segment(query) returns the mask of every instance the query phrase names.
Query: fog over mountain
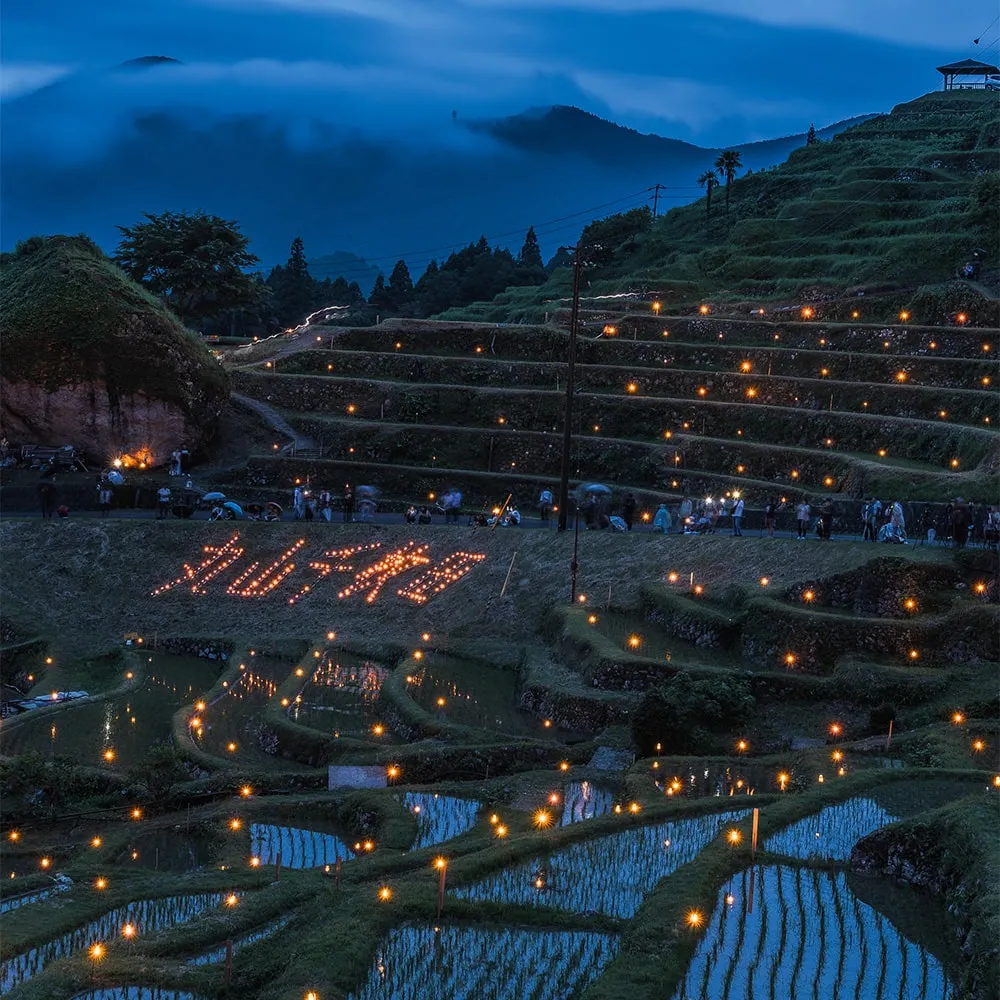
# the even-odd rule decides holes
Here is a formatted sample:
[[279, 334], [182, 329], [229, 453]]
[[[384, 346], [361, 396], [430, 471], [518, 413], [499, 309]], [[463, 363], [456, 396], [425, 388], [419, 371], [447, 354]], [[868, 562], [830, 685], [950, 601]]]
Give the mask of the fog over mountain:
[[[470, 113], [452, 108], [452, 95], [412, 95], [346, 68], [254, 60], [236, 65], [186, 64], [161, 55], [131, 60], [105, 72], [76, 73], [4, 104], [2, 123], [2, 248], [35, 233], [85, 232], [109, 250], [118, 240], [117, 226], [132, 224], [145, 212], [201, 209], [238, 220], [265, 266], [284, 260], [292, 237], [302, 236], [310, 258], [346, 250], [385, 270], [403, 256], [414, 270], [485, 233], [493, 242], [519, 247], [527, 226], [535, 224], [545, 255], [572, 239], [591, 218], [648, 202], [652, 184], [661, 183], [660, 211], [701, 196], [696, 181], [719, 151], [628, 129], [571, 105], [582, 96], [564, 81], [551, 81], [553, 104], [505, 116], [499, 102], [469, 100]], [[778, 162], [805, 140], [802, 135], [739, 145], [746, 166], [755, 169]], [[345, 276], [366, 283], [368, 270], [344, 257]], [[821, 131], [827, 138], [851, 121]]]

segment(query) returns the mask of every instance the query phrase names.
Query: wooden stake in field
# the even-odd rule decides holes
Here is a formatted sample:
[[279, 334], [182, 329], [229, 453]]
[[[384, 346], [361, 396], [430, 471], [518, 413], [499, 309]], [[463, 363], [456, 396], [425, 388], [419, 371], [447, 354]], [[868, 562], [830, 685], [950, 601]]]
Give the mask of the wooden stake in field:
[[755, 868], [751, 866], [750, 874], [747, 913], [752, 915], [753, 909], [754, 888], [755, 882]]
[[440, 919], [443, 907], [447, 866], [447, 859], [440, 857], [435, 860], [435, 866], [439, 872], [438, 898], [437, 901], [437, 917]]
[[893, 727], [893, 720], [890, 720], [889, 725], [887, 739], [886, 749], [888, 750], [890, 746], [891, 742]]
[[342, 860], [338, 857], [335, 863], [335, 887], [338, 888], [340, 887], [341, 872], [342, 864]]
[[512, 556], [508, 571], [506, 575], [500, 594], [501, 599], [504, 596], [510, 579], [517, 552], [515, 551]]
[[758, 836], [759, 814], [759, 808], [755, 807], [753, 810], [752, 825], [752, 861], [755, 857], [757, 848]]
[[280, 847], [276, 855], [275, 882], [280, 881], [281, 870], [281, 866], [282, 856]]

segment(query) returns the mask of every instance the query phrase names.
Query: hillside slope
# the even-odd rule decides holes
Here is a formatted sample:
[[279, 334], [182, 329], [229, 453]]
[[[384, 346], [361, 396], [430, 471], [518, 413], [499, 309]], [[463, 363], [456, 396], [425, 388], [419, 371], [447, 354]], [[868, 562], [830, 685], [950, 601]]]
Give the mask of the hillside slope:
[[194, 451], [210, 434], [228, 392], [228, 379], [204, 346], [157, 300], [129, 279], [85, 237], [57, 237], [28, 240], [16, 253], [7, 256], [0, 271], [0, 340], [3, 350], [3, 402], [0, 418], [5, 435], [13, 442], [58, 446], [69, 444], [98, 460], [107, 460], [109, 454], [141, 454], [147, 463], [165, 462], [172, 449], [184, 445]]
[[[930, 94], [840, 132], [832, 141], [822, 141], [794, 150], [783, 164], [734, 179], [727, 212], [724, 186], [715, 190], [709, 217], [705, 200], [672, 210], [656, 222], [639, 212], [587, 226], [581, 240], [600, 242], [604, 249], [598, 266], [588, 269], [585, 296], [630, 292], [663, 299], [666, 307], [692, 304], [702, 297], [727, 293], [734, 300], [820, 301], [863, 290], [915, 289], [950, 280], [978, 249], [985, 251], [987, 274], [1000, 257], [1000, 103], [996, 94], [972, 91]], [[499, 320], [540, 319], [570, 293], [571, 275], [563, 268], [541, 288], [512, 290], [489, 304], [445, 314], [445, 318]], [[995, 302], [976, 320], [983, 325], [996, 325]], [[914, 319], [938, 323], [942, 315], [914, 315]]]

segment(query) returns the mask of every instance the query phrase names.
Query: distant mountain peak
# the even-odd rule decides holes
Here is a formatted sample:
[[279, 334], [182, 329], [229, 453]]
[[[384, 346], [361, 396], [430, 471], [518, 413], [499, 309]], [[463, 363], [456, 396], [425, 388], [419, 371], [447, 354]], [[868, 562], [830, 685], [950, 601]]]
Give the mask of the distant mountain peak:
[[118, 70], [141, 70], [167, 64], [182, 65], [181, 61], [172, 57], [160, 55], [148, 55], [127, 60], [114, 67]]

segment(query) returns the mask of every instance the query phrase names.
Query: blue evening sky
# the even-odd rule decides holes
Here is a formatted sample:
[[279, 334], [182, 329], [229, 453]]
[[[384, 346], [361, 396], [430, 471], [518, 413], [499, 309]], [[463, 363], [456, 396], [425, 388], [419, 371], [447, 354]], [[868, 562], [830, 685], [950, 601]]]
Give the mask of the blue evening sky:
[[881, 111], [941, 85], [935, 65], [972, 56], [997, 61], [1000, 30], [995, 0], [713, 0], [711, 4], [694, 0], [94, 0], [5, 0], [2, 13], [2, 97], [8, 101], [71, 74], [92, 76], [123, 60], [154, 53], [184, 61], [185, 101], [217, 110], [299, 110], [337, 122], [404, 130], [420, 117], [454, 109], [464, 116], [516, 113], [534, 105], [569, 102], [633, 127], [709, 145], [726, 145], [801, 131], [812, 121], [819, 127], [856, 114]]

